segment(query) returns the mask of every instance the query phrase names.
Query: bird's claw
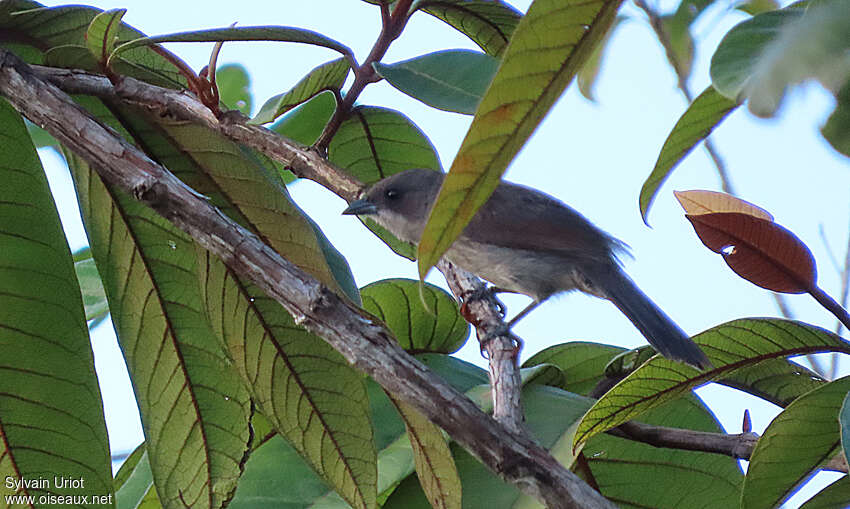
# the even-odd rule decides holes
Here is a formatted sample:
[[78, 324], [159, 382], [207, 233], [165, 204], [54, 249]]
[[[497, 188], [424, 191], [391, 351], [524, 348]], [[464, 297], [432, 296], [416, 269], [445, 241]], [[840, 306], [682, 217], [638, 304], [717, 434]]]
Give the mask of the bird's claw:
[[465, 292], [461, 295], [461, 299], [460, 314], [469, 322], [474, 324], [474, 320], [469, 319], [471, 314], [468, 307], [468, 303], [472, 301], [491, 298], [494, 303], [501, 318], [505, 317], [507, 312], [505, 304], [495, 296], [501, 291], [496, 287], [481, 286], [473, 290]]
[[513, 345], [512, 350], [512, 357], [518, 357], [523, 345], [523, 340], [511, 332], [510, 326], [506, 324], [502, 324], [502, 325], [488, 332], [482, 337], [479, 340], [480, 350], [482, 357], [489, 358], [488, 353], [488, 347], [492, 341], [500, 337], [505, 337], [511, 340]]

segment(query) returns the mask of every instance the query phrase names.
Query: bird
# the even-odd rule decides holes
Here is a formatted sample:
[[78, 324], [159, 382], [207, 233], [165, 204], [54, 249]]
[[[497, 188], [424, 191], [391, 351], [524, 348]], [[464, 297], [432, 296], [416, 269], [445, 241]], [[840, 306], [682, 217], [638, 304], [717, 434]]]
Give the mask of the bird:
[[[575, 290], [611, 301], [634, 325], [657, 351], [669, 359], [686, 363], [699, 369], [707, 369], [712, 366], [706, 355], [677, 324], [644, 294], [622, 268], [618, 255], [628, 250], [625, 244], [597, 227], [578, 212], [559, 200], [538, 190], [502, 181], [443, 256], [452, 263], [495, 285], [497, 290], [528, 295], [533, 302], [507, 323], [509, 328], [544, 301], [556, 294]], [[427, 169], [409, 169], [379, 180], [348, 205], [342, 214], [369, 217], [403, 241], [417, 245], [444, 179], [445, 173]]]

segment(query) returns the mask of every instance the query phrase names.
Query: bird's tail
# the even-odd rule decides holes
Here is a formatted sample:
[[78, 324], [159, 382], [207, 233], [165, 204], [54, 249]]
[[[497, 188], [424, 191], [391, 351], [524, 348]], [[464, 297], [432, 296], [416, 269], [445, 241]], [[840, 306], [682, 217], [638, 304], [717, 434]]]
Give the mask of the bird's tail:
[[606, 297], [616, 305], [646, 338], [650, 344], [664, 356], [671, 359], [684, 362], [700, 369], [707, 369], [712, 365], [704, 353], [658, 306], [654, 304], [618, 266], [607, 266], [596, 274], [588, 274], [594, 285], [603, 291]]

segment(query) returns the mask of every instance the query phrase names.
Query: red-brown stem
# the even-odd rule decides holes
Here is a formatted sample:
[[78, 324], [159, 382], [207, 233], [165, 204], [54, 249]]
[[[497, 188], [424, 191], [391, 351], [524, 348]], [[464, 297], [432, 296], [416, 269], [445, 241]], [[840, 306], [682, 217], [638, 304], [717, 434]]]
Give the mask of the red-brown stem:
[[820, 304], [833, 314], [846, 327], [850, 330], [850, 315], [845, 308], [844, 308], [830, 296], [817, 286], [815, 285], [809, 290], [809, 294]]
[[381, 11], [383, 26], [380, 34], [368, 56], [363, 63], [354, 70], [355, 78], [354, 82], [337, 108], [333, 116], [315, 145], [322, 153], [326, 153], [328, 145], [343, 121], [347, 117], [360, 94], [368, 84], [375, 82], [379, 80], [371, 64], [381, 61], [391, 44], [401, 33], [408, 19], [408, 13], [412, 0], [399, 0], [393, 12], [389, 15], [389, 9], [386, 4], [381, 4]]

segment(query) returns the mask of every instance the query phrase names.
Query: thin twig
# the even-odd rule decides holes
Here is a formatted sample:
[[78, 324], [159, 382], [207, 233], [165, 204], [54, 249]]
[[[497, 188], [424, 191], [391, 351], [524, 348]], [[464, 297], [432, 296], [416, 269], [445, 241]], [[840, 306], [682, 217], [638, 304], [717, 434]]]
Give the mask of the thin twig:
[[342, 123], [348, 116], [360, 94], [368, 84], [378, 81], [379, 78], [375, 72], [372, 64], [380, 62], [388, 50], [390, 45], [401, 33], [408, 19], [408, 12], [413, 0], [398, 0], [391, 15], [387, 4], [381, 4], [382, 26], [381, 32], [364, 62], [354, 70], [354, 82], [339, 105], [314, 146], [323, 154], [327, 152], [328, 145]]

